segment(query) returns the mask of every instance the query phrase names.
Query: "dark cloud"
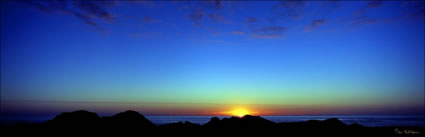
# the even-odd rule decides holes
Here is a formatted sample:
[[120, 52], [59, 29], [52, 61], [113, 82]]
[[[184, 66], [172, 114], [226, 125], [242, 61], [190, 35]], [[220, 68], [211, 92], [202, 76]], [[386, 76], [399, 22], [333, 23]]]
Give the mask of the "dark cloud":
[[380, 7], [383, 3], [383, 1], [377, 0], [376, 1], [372, 1], [367, 3], [367, 7], [370, 8], [375, 8]]
[[142, 22], [147, 23], [152, 23], [159, 22], [159, 20], [155, 20], [151, 18], [153, 17], [148, 16], [144, 16], [141, 20]]
[[254, 17], [248, 17], [247, 20], [248, 23], [254, 23], [258, 22], [258, 19]]
[[208, 15], [209, 19], [210, 19], [216, 22], [222, 22], [224, 20], [223, 16], [216, 14], [210, 14]]
[[283, 34], [287, 29], [286, 27], [278, 26], [267, 26], [269, 27], [265, 27], [253, 30], [252, 32], [252, 36], [258, 38], [278, 38], [282, 36]]
[[107, 22], [111, 22], [114, 20], [114, 16], [105, 9], [104, 6], [108, 6], [108, 7], [116, 5], [117, 1], [72, 1], [72, 4], [70, 4], [70, 1], [60, 0], [53, 0], [49, 1], [19, 1], [25, 3], [32, 6], [33, 7], [44, 13], [54, 14], [59, 13], [66, 15], [71, 15], [76, 17], [82, 21], [83, 22], [91, 26], [93, 26], [99, 29], [103, 29], [95, 22], [94, 18], [98, 18], [102, 20]]
[[372, 18], [368, 16], [361, 16], [354, 18], [353, 23], [353, 24], [357, 25], [362, 24], [375, 24], [377, 21], [377, 19]]
[[[348, 6], [340, 3], [340, 0], [334, 0], [313, 2], [309, 2], [297, 0], [283, 0], [272, 6], [272, 15], [256, 16], [253, 14], [249, 15], [240, 22], [245, 28], [245, 33], [249, 33], [256, 37], [269, 38], [281, 36], [285, 31], [286, 27], [275, 26], [261, 27], [265, 25], [280, 25], [285, 26], [289, 24], [301, 24], [297, 21], [292, 19], [303, 18], [309, 22], [306, 27], [305, 24], [295, 26], [297, 28], [304, 29], [304, 31], [309, 32], [329, 22], [335, 23], [329, 16], [334, 16], [331, 13], [335, 12], [336, 7]], [[100, 27], [99, 23], [103, 21], [106, 22], [113, 22], [117, 16], [108, 11], [108, 7], [113, 7], [119, 5], [120, 1], [116, 0], [104, 0], [86, 1], [80, 0], [76, 1], [58, 0], [50, 1], [26, 1], [24, 2], [44, 13], [63, 13], [69, 15], [74, 16], [86, 24], [96, 27]], [[232, 23], [231, 17], [238, 16], [238, 9], [233, 7], [229, 6], [229, 2], [224, 2], [220, 0], [207, 0], [209, 1], [187, 2], [191, 4], [183, 4], [188, 13], [180, 17], [188, 19], [197, 27], [204, 21], [211, 21], [217, 23]], [[350, 25], [357, 24], [373, 24], [379, 22], [383, 19], [378, 19], [368, 13], [383, 5], [383, 1], [368, 1], [361, 3], [362, 5], [352, 13], [343, 12], [344, 16], [337, 13], [346, 22], [337, 22]], [[424, 18], [424, 2], [417, 2], [417, 4], [410, 2], [411, 7], [407, 16]], [[165, 20], [156, 20], [149, 16], [140, 16], [134, 18], [144, 23], [151, 23], [158, 22], [165, 23]], [[154, 5], [156, 1], [125, 1], [127, 4]], [[242, 34], [238, 31], [233, 31], [232, 34]], [[225, 8], [227, 10], [218, 10]], [[268, 22], [270, 24], [262, 24]], [[293, 28], [294, 26], [288, 26]]]
[[366, 7], [364, 7], [360, 9], [354, 11], [351, 16], [352, 24], [357, 25], [373, 24], [377, 23], [377, 21], [378, 19], [372, 17], [368, 15], [367, 16], [368, 11], [372, 10], [372, 9], [380, 7], [383, 5], [383, 1], [377, 0], [373, 1], [367, 2]]
[[228, 24], [232, 24], [233, 23], [232, 21], [225, 18], [224, 17], [224, 16], [217, 14], [216, 14], [212, 13], [214, 14], [209, 14], [208, 17], [211, 21], [218, 23]]
[[133, 33], [129, 35], [130, 37], [135, 38], [152, 38], [160, 36], [164, 35], [163, 34], [162, 32], [135, 32], [137, 33]]
[[120, 4], [120, 0], [96, 0], [96, 2], [100, 5], [104, 7], [114, 7], [119, 5]]
[[27, 4], [35, 8], [44, 13], [52, 13], [53, 11], [46, 5], [38, 2], [32, 1], [25, 1], [25, 4]]
[[421, 9], [421, 10], [414, 11], [413, 13], [409, 14], [409, 17], [414, 18], [424, 19], [425, 17], [425, 9]]
[[423, 1], [418, 1], [414, 2], [411, 2], [411, 6], [406, 7], [410, 10], [410, 11], [407, 16], [410, 18], [417, 19], [423, 19], [421, 20], [425, 19], [425, 2]]
[[340, 1], [332, 0], [328, 0], [330, 1], [320, 1], [318, 5], [320, 6], [314, 6], [318, 8], [314, 10], [312, 15], [313, 15], [314, 18], [322, 18], [326, 17], [331, 14], [335, 12], [335, 11], [341, 7]]
[[352, 14], [351, 16], [354, 17], [361, 16], [365, 14], [366, 10], [364, 9], [357, 9], [359, 10], [355, 10]]
[[321, 25], [327, 22], [327, 20], [325, 19], [319, 19], [315, 20], [312, 20], [310, 24], [306, 27], [305, 28], [304, 30], [307, 32], [311, 32], [314, 28], [315, 29]]
[[204, 8], [213, 9], [220, 9], [224, 6], [222, 4], [222, 0], [203, 0], [205, 1], [200, 1], [200, 6]]
[[76, 12], [72, 12], [72, 14], [73, 14], [78, 18], [87, 24], [91, 25], [92, 26], [97, 26], [97, 24], [93, 21], [92, 20], [89, 16], [86, 16], [80, 13]]
[[297, 19], [302, 17], [303, 15], [304, 8], [306, 4], [304, 1], [290, 0], [283, 0], [285, 1], [280, 1], [276, 7], [276, 10], [279, 15], [286, 17], [296, 18]]
[[192, 10], [188, 16], [186, 17], [190, 18], [195, 26], [199, 26], [204, 19], [205, 18], [210, 19], [208, 20], [218, 23], [230, 24], [234, 23], [230, 20], [226, 19], [218, 12], [223, 6], [223, 1], [221, 0], [204, 0], [196, 2], [190, 1], [181, 8], [184, 10]]
[[241, 35], [243, 35], [245, 33], [241, 31], [232, 31], [232, 34]]
[[81, 11], [85, 12], [86, 16], [93, 17], [93, 16], [104, 20], [110, 22], [114, 19], [114, 16], [103, 8], [102, 6], [95, 1], [74, 1], [73, 3], [74, 7], [81, 9]]
[[280, 1], [279, 6], [279, 7], [288, 8], [295, 8], [304, 7], [306, 5], [304, 1], [298, 0], [282, 0], [284, 1]]
[[53, 0], [51, 1], [17, 1], [31, 6], [39, 10], [40, 12], [45, 13], [72, 13], [69, 11], [72, 11], [68, 8], [68, 4], [67, 1], [57, 1]]
[[204, 13], [204, 11], [202, 10], [196, 10], [192, 12], [188, 17], [193, 21], [194, 25], [199, 26], [203, 19]]
[[222, 7], [222, 3], [221, 2], [223, 1], [219, 0], [215, 0], [215, 4], [217, 8], [221, 8]]
[[260, 24], [258, 22], [260, 21], [255, 17], [248, 17], [245, 24], [245, 22], [243, 22], [246, 28], [250, 30], [254, 30], [259, 27]]
[[320, 7], [325, 8], [329, 7], [334, 8], [340, 7], [339, 2], [341, 1], [337, 0], [329, 0], [325, 1], [320, 1]]
[[[148, 7], [151, 8], [156, 6], [155, 1], [151, 0], [124, 0], [121, 2], [125, 3], [123, 2], [130, 4], [142, 6], [146, 8]], [[107, 1], [109, 0], [105, 0]]]

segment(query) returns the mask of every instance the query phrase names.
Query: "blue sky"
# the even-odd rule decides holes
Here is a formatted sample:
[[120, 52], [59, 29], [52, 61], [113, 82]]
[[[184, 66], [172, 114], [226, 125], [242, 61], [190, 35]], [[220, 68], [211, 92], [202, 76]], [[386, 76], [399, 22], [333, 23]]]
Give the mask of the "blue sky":
[[[181, 108], [192, 114], [214, 114], [218, 111], [226, 111], [219, 107], [206, 107], [212, 104], [219, 104], [230, 108], [234, 106], [264, 106], [251, 108], [255, 111], [266, 111], [276, 115], [293, 114], [304, 114], [308, 112], [285, 109], [301, 105], [309, 106], [301, 109], [307, 109], [317, 105], [332, 108], [314, 111], [313, 114], [348, 114], [352, 113], [373, 114], [423, 113], [424, 91], [424, 1], [364, 1], [360, 2], [340, 1], [285, 1], [263, 2], [215, 1], [186, 2], [164, 1], [159, 2], [145, 1], [48, 1], [14, 2], [2, 2], [1, 39], [1, 78], [2, 104], [6, 111], [30, 111], [27, 104], [40, 104], [35, 107], [48, 112], [66, 111], [80, 107], [95, 110], [110, 111], [95, 102], [118, 102], [113, 110], [132, 109], [154, 114], [164, 114], [167, 109], [149, 109], [141, 106], [159, 107], [161, 103], [182, 103], [172, 108]], [[48, 101], [67, 102], [89, 102], [87, 103], [63, 103], [53, 107], [40, 102]], [[360, 110], [346, 112], [340, 107], [354, 106]], [[121, 102], [135, 102], [139, 104], [129, 107]], [[383, 111], [370, 111], [370, 105]], [[180, 111], [172, 114], [184, 113]]]

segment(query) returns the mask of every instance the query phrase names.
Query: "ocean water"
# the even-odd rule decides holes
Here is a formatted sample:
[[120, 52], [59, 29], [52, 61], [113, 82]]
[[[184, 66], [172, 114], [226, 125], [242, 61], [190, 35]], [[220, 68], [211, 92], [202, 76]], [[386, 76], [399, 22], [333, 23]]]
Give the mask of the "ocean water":
[[[385, 116], [363, 115], [357, 115], [353, 116], [261, 116], [264, 118], [270, 120], [274, 122], [295, 122], [311, 120], [324, 120], [330, 118], [337, 118], [343, 122], [349, 124], [358, 123], [365, 126], [377, 127], [382, 126], [425, 126], [425, 116]], [[213, 116], [144, 116], [155, 124], [160, 125], [164, 124], [177, 122], [181, 121], [182, 122], [187, 121], [198, 124], [204, 124], [208, 122]], [[20, 122], [36, 122], [40, 123], [54, 118], [54, 115], [50, 115], [48, 116], [34, 116], [30, 117], [26, 116], [10, 116], [6, 117], [2, 116], [0, 122], [3, 124], [12, 124]], [[229, 118], [229, 116], [215, 116], [221, 119], [224, 118]]]
[[[425, 116], [382, 116], [364, 115], [359, 116], [261, 116], [264, 118], [274, 122], [297, 122], [311, 120], [325, 120], [331, 118], [337, 118], [343, 122], [347, 124], [359, 123], [360, 124], [366, 126], [376, 127], [381, 126], [425, 126]], [[154, 123], [158, 125], [182, 121], [182, 122], [187, 121], [198, 124], [204, 124], [208, 122], [213, 116], [146, 116], [146, 118], [150, 120]], [[216, 116], [221, 119], [230, 116]]]

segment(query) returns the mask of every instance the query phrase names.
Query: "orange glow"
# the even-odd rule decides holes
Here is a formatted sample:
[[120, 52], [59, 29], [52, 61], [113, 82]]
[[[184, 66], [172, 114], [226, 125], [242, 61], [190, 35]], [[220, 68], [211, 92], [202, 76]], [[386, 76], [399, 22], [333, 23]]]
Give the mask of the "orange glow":
[[232, 111], [231, 112], [232, 115], [242, 117], [246, 115], [250, 114], [248, 110], [241, 108], [237, 109], [236, 109]]

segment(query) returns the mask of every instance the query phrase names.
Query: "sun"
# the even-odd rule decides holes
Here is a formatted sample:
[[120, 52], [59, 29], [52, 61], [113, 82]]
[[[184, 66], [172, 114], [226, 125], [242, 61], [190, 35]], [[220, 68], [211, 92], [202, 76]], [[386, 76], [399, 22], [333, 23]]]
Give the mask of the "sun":
[[242, 117], [249, 114], [248, 110], [240, 108], [238, 109], [236, 109], [231, 112], [232, 114], [232, 115], [240, 117]]

